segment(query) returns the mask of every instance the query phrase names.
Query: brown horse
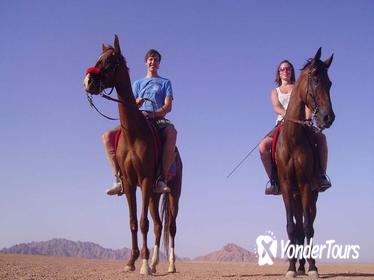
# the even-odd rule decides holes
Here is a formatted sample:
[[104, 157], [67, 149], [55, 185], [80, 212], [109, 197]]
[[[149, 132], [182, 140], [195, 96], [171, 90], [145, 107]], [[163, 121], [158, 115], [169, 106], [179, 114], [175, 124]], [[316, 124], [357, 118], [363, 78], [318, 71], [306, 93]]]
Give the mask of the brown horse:
[[[133, 94], [127, 66], [125, 59], [121, 53], [118, 37], [115, 34], [114, 46], [103, 46], [103, 50], [94, 67], [88, 69], [84, 82], [85, 90], [89, 93], [95, 95], [102, 93], [107, 88], [115, 88], [118, 95], [118, 105], [121, 128], [122, 132], [119, 141], [116, 155], [122, 175], [122, 181], [129, 208], [129, 216], [132, 239], [132, 249], [130, 258], [125, 268], [126, 271], [135, 271], [135, 262], [139, 255], [137, 235], [138, 229], [136, 193], [137, 186], [141, 187], [142, 201], [140, 227], [143, 238], [143, 246], [141, 251], [142, 265], [140, 274], [150, 274], [156, 272], [156, 266], [159, 260], [159, 251], [162, 228], [162, 223], [159, 212], [159, 204], [161, 195], [154, 192], [154, 185], [156, 181], [158, 159], [154, 150], [152, 132], [147, 120], [139, 110], [136, 104]], [[164, 222], [164, 242], [166, 254], [169, 255], [169, 236], [171, 240], [168, 272], [175, 272], [175, 261], [174, 242], [176, 231], [176, 219], [178, 212], [178, 204], [181, 192], [182, 170], [182, 162], [178, 151], [176, 151], [176, 175], [168, 182], [171, 192], [164, 195], [162, 215]], [[149, 227], [148, 207], [154, 222], [155, 243], [151, 266], [148, 265], [149, 255], [147, 244], [147, 235]]]
[[[330, 88], [332, 84], [329, 79], [327, 71], [333, 59], [333, 55], [324, 62], [320, 60], [321, 54], [321, 47], [315, 55], [314, 58], [309, 60], [303, 68], [300, 76], [296, 83], [286, 112], [284, 126], [280, 134], [276, 150], [276, 163], [280, 186], [286, 210], [288, 237], [291, 245], [303, 245], [305, 237], [308, 245], [314, 236], [313, 222], [316, 216], [316, 204], [318, 196], [318, 192], [311, 189], [316, 183], [316, 174], [320, 174], [317, 169], [319, 160], [315, 152], [315, 148], [310, 139], [310, 132], [311, 128], [304, 125], [305, 116], [305, 105], [314, 113], [314, 118], [318, 128], [322, 130], [331, 126], [335, 119], [330, 97]], [[286, 277], [296, 277], [296, 265], [297, 257], [289, 259], [289, 266]], [[313, 258], [308, 258], [309, 268], [308, 274], [314, 277], [318, 277], [318, 271]], [[305, 259], [301, 258], [298, 274], [305, 274]]]

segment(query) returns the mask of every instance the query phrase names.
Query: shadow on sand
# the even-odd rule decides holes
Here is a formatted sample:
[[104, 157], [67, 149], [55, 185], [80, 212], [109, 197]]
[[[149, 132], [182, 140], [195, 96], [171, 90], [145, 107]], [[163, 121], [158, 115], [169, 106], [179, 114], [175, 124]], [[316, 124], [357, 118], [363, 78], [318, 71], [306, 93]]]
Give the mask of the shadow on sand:
[[[366, 277], [372, 279], [374, 278], [374, 273], [331, 273], [329, 274], [321, 274], [320, 273], [319, 278], [326, 279], [331, 279], [339, 277], [343, 277], [349, 279], [357, 277]], [[281, 277], [285, 275], [283, 274], [276, 273], [268, 274], [261, 274], [255, 273], [257, 274], [246, 274], [238, 275], [234, 274], [222, 275], [222, 277], [227, 278], [241, 278], [260, 277], [264, 277], [268, 278], [275, 277]], [[309, 277], [306, 274], [305, 277]]]
[[327, 279], [339, 277], [345, 277], [349, 279], [351, 278], [358, 277], [365, 277], [373, 279], [374, 277], [374, 273], [363, 273], [354, 272], [350, 273], [339, 273], [321, 274], [320, 273], [319, 278]]

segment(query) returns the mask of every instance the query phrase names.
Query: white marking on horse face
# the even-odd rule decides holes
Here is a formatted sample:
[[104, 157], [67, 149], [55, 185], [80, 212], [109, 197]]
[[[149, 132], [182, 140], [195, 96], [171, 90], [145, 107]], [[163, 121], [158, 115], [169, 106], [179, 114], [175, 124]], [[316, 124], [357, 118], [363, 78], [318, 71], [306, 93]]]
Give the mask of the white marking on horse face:
[[89, 77], [90, 74], [89, 73], [87, 74], [86, 75], [83, 82], [84, 87], [87, 92], [88, 89], [88, 83], [90, 76]]

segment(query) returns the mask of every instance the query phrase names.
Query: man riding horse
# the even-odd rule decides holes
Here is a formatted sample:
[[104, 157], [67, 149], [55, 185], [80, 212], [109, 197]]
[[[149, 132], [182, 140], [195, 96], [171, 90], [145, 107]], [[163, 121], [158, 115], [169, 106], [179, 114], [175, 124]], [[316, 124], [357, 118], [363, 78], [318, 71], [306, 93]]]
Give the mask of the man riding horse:
[[[161, 55], [157, 50], [151, 49], [145, 54], [145, 64], [147, 68], [147, 72], [146, 77], [135, 81], [132, 87], [134, 96], [137, 104], [145, 117], [150, 120], [153, 120], [157, 127], [160, 134], [163, 145], [162, 152], [162, 162], [161, 171], [155, 187], [155, 191], [161, 193], [171, 192], [167, 184], [169, 170], [175, 158], [175, 152], [177, 132], [173, 124], [164, 116], [172, 110], [173, 93], [170, 80], [159, 76], [158, 71], [161, 60]], [[119, 195], [123, 194], [123, 189], [121, 176], [116, 156], [116, 147], [115, 149], [116, 136], [120, 130], [120, 126], [116, 128], [106, 131], [102, 136], [103, 142], [107, 156], [111, 164], [116, 180], [112, 187], [107, 190], [107, 195]]]

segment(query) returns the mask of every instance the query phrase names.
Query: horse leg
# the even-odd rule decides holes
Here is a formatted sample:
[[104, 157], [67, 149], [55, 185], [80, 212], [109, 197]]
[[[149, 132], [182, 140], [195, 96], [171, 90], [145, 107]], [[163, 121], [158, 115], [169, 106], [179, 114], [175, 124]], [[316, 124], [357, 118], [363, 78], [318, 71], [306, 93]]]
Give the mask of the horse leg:
[[[315, 204], [316, 200], [315, 196], [311, 190], [311, 185], [306, 185], [302, 193], [302, 201], [304, 217], [304, 221], [303, 226], [304, 232], [306, 239], [306, 244], [309, 245], [311, 244], [314, 234], [314, 229], [313, 224], [315, 217], [315, 213], [313, 216], [313, 212], [316, 213], [315, 209], [316, 209]], [[307, 260], [309, 265], [308, 276], [318, 278], [318, 270], [315, 264], [315, 260], [310, 256]]]
[[316, 191], [312, 192], [312, 199], [310, 207], [310, 212], [312, 223], [314, 223], [316, 217], [317, 211], [316, 203], [317, 203], [319, 193], [317, 192], [319, 191]]
[[134, 186], [133, 191], [130, 191], [126, 192], [126, 196], [128, 204], [129, 211], [130, 229], [132, 237], [132, 246], [131, 255], [129, 260], [125, 267], [125, 271], [134, 271], [135, 269], [135, 262], [136, 260], [139, 256], [139, 252], [137, 238], [138, 227], [137, 214], [136, 191], [136, 186], [135, 188]]
[[157, 270], [156, 267], [159, 262], [159, 253], [160, 243], [162, 228], [162, 224], [159, 213], [158, 209], [160, 197], [160, 195], [152, 195], [150, 199], [150, 211], [154, 224], [155, 243], [152, 256], [151, 265], [150, 265], [152, 273], [156, 273]]
[[178, 212], [178, 208], [179, 198], [172, 194], [169, 194], [169, 199], [170, 219], [169, 232], [171, 240], [171, 245], [169, 257], [169, 264], [168, 273], [174, 273], [176, 272], [175, 261], [175, 245], [176, 225], [176, 220]]
[[[291, 190], [282, 190], [283, 198], [286, 210], [287, 228], [287, 232], [290, 243], [290, 245], [295, 245], [296, 243], [296, 225], [294, 221], [294, 217], [295, 205], [293, 195], [292, 196]], [[289, 258], [289, 265], [288, 270], [286, 274], [286, 278], [292, 278], [296, 277], [296, 257], [292, 257], [294, 258]]]
[[[304, 235], [303, 224], [303, 215], [301, 201], [300, 195], [294, 195], [295, 203], [295, 210], [296, 230], [296, 239], [297, 245], [304, 245], [305, 233]], [[305, 275], [305, 265], [306, 261], [304, 257], [302, 255], [299, 259], [299, 266], [297, 270], [297, 275]]]
[[150, 268], [148, 263], [149, 257], [149, 251], [147, 245], [147, 234], [149, 229], [148, 210], [149, 205], [150, 193], [152, 186], [153, 185], [148, 182], [150, 181], [146, 179], [142, 186], [142, 206], [140, 224], [143, 240], [143, 246], [141, 251], [142, 265], [140, 270], [140, 274], [149, 275], [151, 274], [151, 268]]

